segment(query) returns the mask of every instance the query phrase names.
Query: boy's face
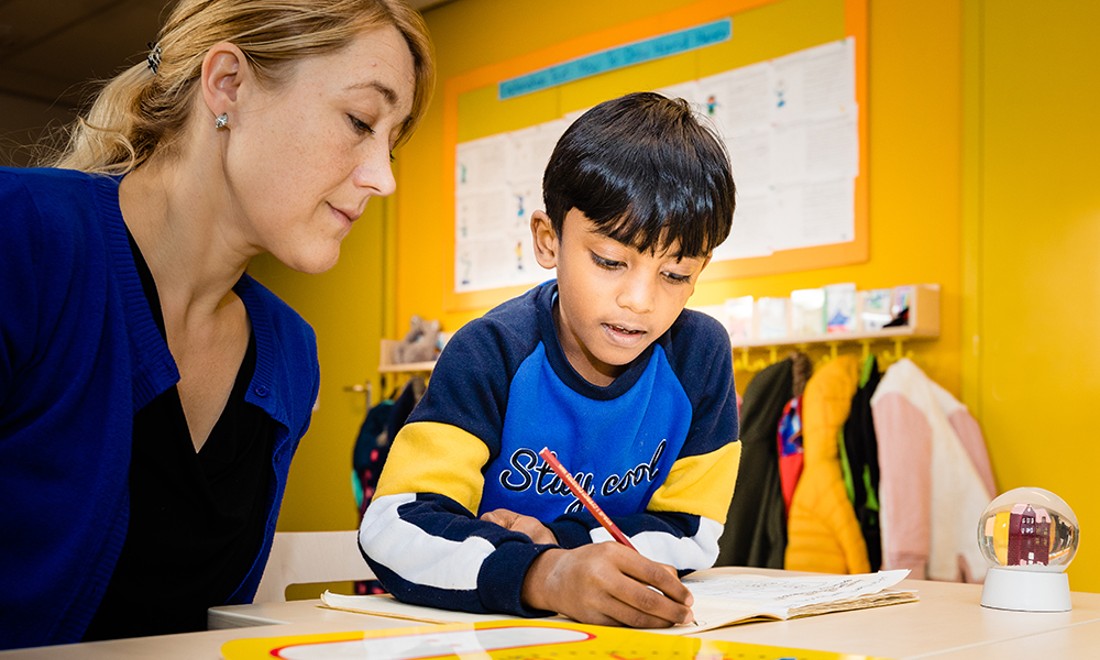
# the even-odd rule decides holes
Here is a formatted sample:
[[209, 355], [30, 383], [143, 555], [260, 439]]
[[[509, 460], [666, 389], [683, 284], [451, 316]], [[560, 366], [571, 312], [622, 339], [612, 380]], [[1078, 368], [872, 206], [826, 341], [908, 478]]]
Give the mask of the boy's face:
[[555, 312], [560, 342], [568, 361], [578, 373], [593, 384], [604, 386], [613, 381], [625, 367], [666, 331], [678, 317], [692, 293], [698, 277], [709, 260], [703, 257], [675, 259], [675, 245], [665, 254], [650, 255], [599, 233], [583, 213], [574, 208], [567, 212], [560, 237], [555, 234], [549, 217], [540, 210], [533, 215], [531, 224], [537, 260], [545, 268], [557, 268], [559, 299]]

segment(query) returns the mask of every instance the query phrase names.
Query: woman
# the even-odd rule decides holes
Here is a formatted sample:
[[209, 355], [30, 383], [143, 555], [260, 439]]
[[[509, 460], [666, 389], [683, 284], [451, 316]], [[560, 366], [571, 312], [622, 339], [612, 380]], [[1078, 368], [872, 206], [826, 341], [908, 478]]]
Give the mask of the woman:
[[244, 272], [252, 256], [268, 251], [290, 268], [316, 274], [337, 261], [340, 243], [372, 197], [393, 193], [391, 150], [409, 135], [426, 108], [434, 75], [428, 38], [421, 18], [398, 0], [181, 0], [171, 13], [146, 61], [123, 72], [104, 88], [87, 116], [74, 127], [68, 149], [48, 170], [0, 169], [0, 469], [0, 642], [2, 648], [203, 629], [207, 606], [251, 601], [267, 558], [292, 454], [307, 427], [319, 380], [314, 333], [300, 317]]

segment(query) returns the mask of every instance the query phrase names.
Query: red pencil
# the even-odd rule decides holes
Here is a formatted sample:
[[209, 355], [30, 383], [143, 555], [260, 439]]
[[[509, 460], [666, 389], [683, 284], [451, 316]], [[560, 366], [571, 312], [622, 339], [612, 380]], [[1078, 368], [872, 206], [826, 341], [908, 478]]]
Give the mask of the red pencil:
[[616, 541], [632, 549], [636, 550], [625, 534], [620, 530], [608, 516], [566, 470], [555, 456], [549, 449], [545, 447], [538, 453], [554, 471], [559, 478], [565, 483], [582, 504], [610, 534]]

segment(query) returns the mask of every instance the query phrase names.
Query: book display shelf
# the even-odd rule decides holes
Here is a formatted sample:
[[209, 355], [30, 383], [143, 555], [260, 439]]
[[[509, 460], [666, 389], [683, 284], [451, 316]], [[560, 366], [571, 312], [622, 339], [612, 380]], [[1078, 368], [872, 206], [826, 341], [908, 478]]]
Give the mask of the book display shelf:
[[[743, 338], [733, 340], [734, 365], [740, 369], [756, 370], [779, 360], [782, 352], [793, 349], [804, 351], [813, 348], [826, 348], [830, 357], [836, 357], [842, 347], [859, 346], [864, 357], [871, 353], [873, 344], [889, 343], [893, 348], [884, 352], [882, 356], [892, 362], [910, 355], [904, 345], [910, 341], [938, 339], [940, 334], [940, 288], [938, 284], [920, 284], [895, 288], [905, 290], [904, 302], [900, 306], [895, 302], [894, 315], [899, 314], [904, 308], [906, 321], [904, 325], [866, 329], [862, 323], [857, 323], [853, 330], [827, 331], [809, 334], [794, 333], [783, 336]], [[768, 355], [767, 361], [762, 358], [752, 359], [750, 354], [764, 350]], [[857, 316], [865, 313], [861, 303], [856, 309]]]

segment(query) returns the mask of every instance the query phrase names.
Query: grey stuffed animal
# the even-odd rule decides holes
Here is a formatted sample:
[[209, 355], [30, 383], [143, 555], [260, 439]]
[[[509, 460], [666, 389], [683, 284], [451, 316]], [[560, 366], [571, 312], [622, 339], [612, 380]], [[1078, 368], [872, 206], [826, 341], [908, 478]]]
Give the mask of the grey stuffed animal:
[[401, 342], [394, 347], [392, 358], [394, 363], [407, 363], [429, 361], [436, 359], [440, 325], [439, 320], [425, 320], [415, 314], [410, 320], [410, 329]]

